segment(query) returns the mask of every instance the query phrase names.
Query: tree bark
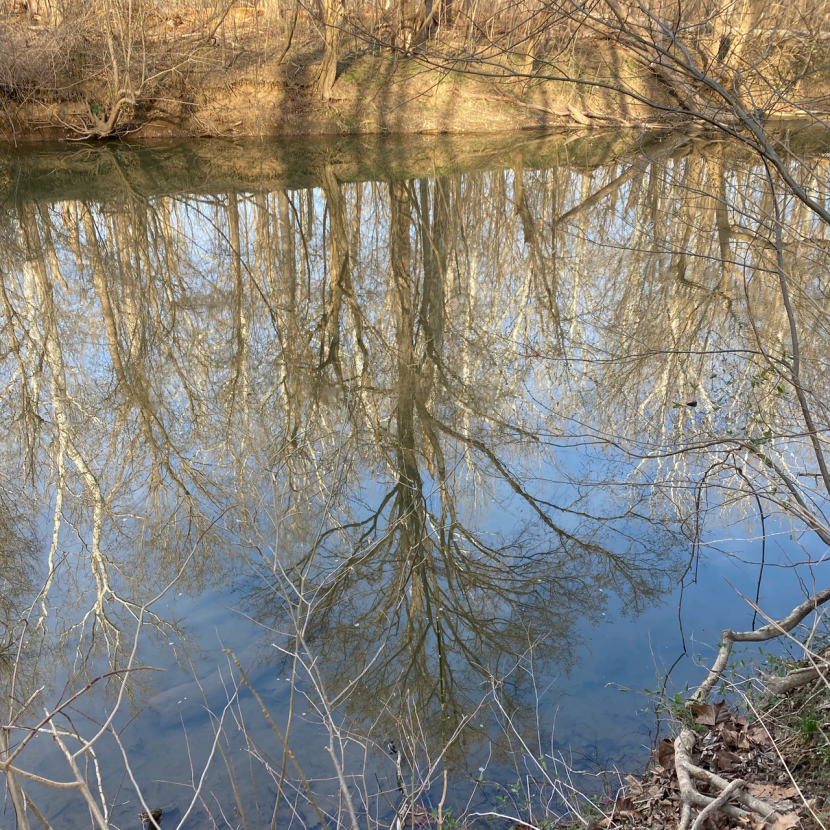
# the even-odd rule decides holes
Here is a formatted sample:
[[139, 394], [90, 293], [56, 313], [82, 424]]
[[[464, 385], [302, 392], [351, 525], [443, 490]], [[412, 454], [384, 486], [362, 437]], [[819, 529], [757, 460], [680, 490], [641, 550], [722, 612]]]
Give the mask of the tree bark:
[[321, 100], [326, 101], [331, 99], [332, 91], [337, 75], [337, 67], [340, 33], [344, 12], [342, 0], [321, 0], [324, 47], [324, 55], [317, 79], [317, 92]]

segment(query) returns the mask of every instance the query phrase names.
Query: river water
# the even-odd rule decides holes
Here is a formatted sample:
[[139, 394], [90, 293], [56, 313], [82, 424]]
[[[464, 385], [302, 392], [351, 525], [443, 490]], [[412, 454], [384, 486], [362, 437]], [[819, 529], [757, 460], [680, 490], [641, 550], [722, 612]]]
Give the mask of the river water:
[[[111, 827], [138, 827], [141, 809], [163, 807], [163, 828], [352, 826], [389, 826], [404, 796], [443, 815], [494, 810], [535, 824], [562, 814], [573, 789], [614, 796], [622, 774], [642, 768], [660, 729], [653, 690], [701, 682], [723, 628], [751, 629], [754, 613], [738, 591], [774, 616], [788, 612], [814, 580], [827, 583], [823, 547], [795, 520], [768, 480], [763, 453], [769, 452], [807, 492], [816, 482], [794, 395], [770, 367], [792, 347], [776, 275], [764, 168], [739, 144], [683, 135], [518, 136], [42, 147], [6, 153], [0, 182], [0, 282], [2, 286], [0, 526], [2, 537], [3, 710], [18, 768], [61, 783], [80, 776]], [[794, 201], [784, 203], [786, 260], [810, 393], [822, 399], [827, 355], [827, 231]], [[17, 778], [54, 828], [99, 827], [80, 791]], [[793, 129], [794, 175], [815, 190], [827, 163], [822, 137]], [[1, 826], [15, 826], [8, 798]]]

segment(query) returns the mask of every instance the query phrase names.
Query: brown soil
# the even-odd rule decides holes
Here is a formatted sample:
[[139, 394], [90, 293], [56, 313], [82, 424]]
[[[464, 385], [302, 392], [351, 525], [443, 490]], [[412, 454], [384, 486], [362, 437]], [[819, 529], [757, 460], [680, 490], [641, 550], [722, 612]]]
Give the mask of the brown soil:
[[[252, 66], [241, 64], [208, 72], [181, 90], [160, 89], [126, 117], [120, 133], [146, 138], [409, 133], [481, 133], [569, 126], [584, 127], [566, 109], [574, 90], [556, 82], [542, 82], [526, 93], [512, 86], [457, 74], [444, 75], [418, 66], [416, 59], [360, 56], [342, 68], [329, 103], [316, 99], [312, 83], [306, 81], [308, 56], [299, 56], [270, 74], [268, 65]], [[82, 127], [89, 100], [100, 99], [96, 89], [77, 94], [80, 100], [4, 101], [0, 123], [0, 139], [9, 141], [74, 139], [72, 126]], [[595, 117], [596, 126], [608, 126], [621, 120]], [[294, 72], [297, 80], [284, 78]]]

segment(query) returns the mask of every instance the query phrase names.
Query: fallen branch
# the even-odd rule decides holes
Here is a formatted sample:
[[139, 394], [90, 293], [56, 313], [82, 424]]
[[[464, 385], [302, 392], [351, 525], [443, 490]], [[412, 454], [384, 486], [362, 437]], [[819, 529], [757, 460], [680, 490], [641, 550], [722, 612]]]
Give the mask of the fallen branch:
[[706, 678], [687, 702], [687, 706], [693, 703], [704, 701], [719, 680], [728, 662], [734, 642], [764, 642], [778, 637], [789, 632], [812, 612], [830, 600], [830, 586], [810, 597], [781, 620], [775, 621], [754, 631], [746, 632], [735, 632], [726, 628], [722, 633], [722, 640], [716, 661]]
[[[694, 785], [690, 771], [693, 766], [690, 755], [695, 743], [695, 736], [691, 730], [685, 730], [675, 739], [675, 766], [683, 804], [682, 820], [679, 830], [688, 830], [692, 807], [706, 808], [716, 800], [699, 792]], [[745, 811], [731, 805], [723, 805], [722, 811], [731, 818], [744, 819], [749, 816]]]
[[722, 793], [713, 801], [701, 810], [694, 822], [692, 826], [692, 830], [702, 830], [705, 822], [709, 815], [724, 807], [731, 798], [735, 795], [736, 791], [745, 786], [745, 782], [741, 779], [737, 779], [732, 781]]
[[781, 677], [765, 675], [766, 687], [766, 693], [770, 695], [781, 695], [801, 686], [809, 683], [822, 677], [826, 678], [830, 669], [830, 647], [827, 647], [815, 656], [816, 665], [795, 669]]
[[[706, 816], [717, 810], [732, 818], [747, 819], [751, 811], [765, 821], [779, 816], [778, 812], [768, 803], [751, 795], [743, 787], [744, 782], [739, 780], [730, 782], [715, 774], [695, 765], [692, 761], [691, 754], [695, 745], [695, 732], [686, 728], [675, 740], [675, 765], [683, 806], [680, 830], [688, 830], [693, 807], [700, 808], [701, 812], [692, 826], [692, 830], [699, 830]], [[716, 798], [699, 792], [696, 787], [693, 779], [701, 780], [721, 792]], [[727, 803], [731, 800], [738, 802], [740, 807]]]

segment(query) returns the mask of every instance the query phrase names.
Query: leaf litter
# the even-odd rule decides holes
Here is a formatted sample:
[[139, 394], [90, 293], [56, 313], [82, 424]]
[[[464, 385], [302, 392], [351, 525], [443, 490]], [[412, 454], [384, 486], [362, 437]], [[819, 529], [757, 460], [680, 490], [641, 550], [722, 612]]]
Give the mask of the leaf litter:
[[[693, 704], [689, 710], [697, 727], [692, 759], [695, 765], [730, 781], [741, 779], [747, 782], [745, 791], [771, 805], [777, 812], [766, 822], [753, 815], [743, 818], [732, 818], [718, 810], [707, 816], [703, 825], [704, 830], [728, 830], [733, 827], [748, 830], [789, 830], [800, 827], [810, 830], [822, 827], [814, 819], [827, 794], [801, 792], [793, 783], [774, 745], [773, 738], [762, 723], [752, 722], [730, 710], [725, 702]], [[603, 819], [592, 819], [585, 830], [602, 830], [619, 827], [656, 830], [680, 828], [683, 804], [675, 766], [675, 747], [673, 739], [663, 738], [654, 749], [650, 766], [642, 777], [628, 775], [625, 779], [626, 787]], [[715, 799], [721, 792], [700, 779], [694, 782], [699, 793]]]

